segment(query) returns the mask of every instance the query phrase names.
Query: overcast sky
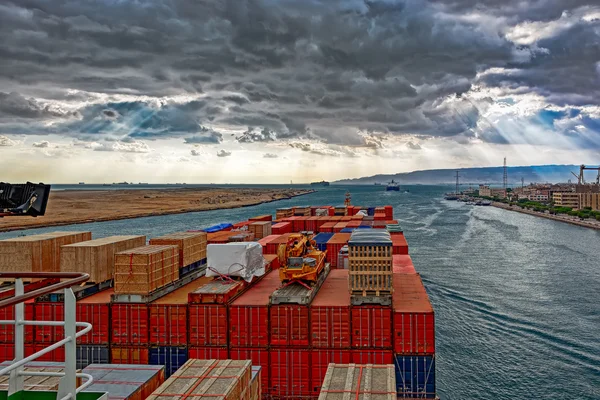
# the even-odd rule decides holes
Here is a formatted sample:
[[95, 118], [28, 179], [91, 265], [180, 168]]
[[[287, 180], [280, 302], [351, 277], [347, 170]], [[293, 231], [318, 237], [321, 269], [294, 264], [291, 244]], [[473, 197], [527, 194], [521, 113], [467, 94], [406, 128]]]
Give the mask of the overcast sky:
[[510, 165], [558, 163], [600, 163], [600, 3], [596, 0], [342, 0], [173, 0], [169, 1], [89, 0], [3, 0], [0, 9], [0, 180], [19, 182], [29, 180], [57, 183], [130, 181], [207, 183], [216, 182], [276, 183], [345, 178], [422, 169], [501, 165], [504, 156]]

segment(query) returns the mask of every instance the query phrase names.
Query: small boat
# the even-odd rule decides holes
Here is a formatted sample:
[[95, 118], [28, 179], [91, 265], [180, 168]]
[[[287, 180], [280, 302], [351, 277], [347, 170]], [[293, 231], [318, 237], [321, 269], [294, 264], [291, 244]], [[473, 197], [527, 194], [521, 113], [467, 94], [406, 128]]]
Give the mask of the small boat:
[[484, 206], [489, 206], [493, 203], [491, 201], [485, 200], [481, 202], [481, 205]]
[[387, 184], [386, 189], [386, 191], [399, 191], [400, 189], [399, 183], [398, 183], [393, 180], [391, 182]]

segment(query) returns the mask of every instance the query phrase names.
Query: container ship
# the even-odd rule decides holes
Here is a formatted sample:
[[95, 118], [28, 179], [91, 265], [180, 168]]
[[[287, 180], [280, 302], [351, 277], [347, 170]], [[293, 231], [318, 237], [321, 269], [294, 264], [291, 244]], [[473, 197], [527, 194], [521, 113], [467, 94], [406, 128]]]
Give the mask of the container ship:
[[[0, 287], [0, 375], [0, 390], [11, 392], [22, 385], [26, 398], [40, 396], [30, 390], [57, 392], [59, 375], [78, 371], [77, 379], [61, 382], [61, 394], [91, 378], [93, 382], [76, 397], [162, 400], [167, 398], [286, 399], [332, 399], [344, 392], [359, 400], [370, 394], [382, 399], [411, 398], [436, 398], [434, 312], [420, 276], [414, 267], [404, 233], [395, 219], [392, 206], [363, 207], [349, 205], [342, 207], [323, 206], [279, 208], [274, 215], [260, 215], [241, 222], [225, 222], [215, 226], [149, 238], [143, 235], [115, 236], [93, 239], [90, 232], [58, 232], [0, 240], [0, 277], [4, 281], [15, 278], [18, 283], [7, 282]], [[34, 321], [37, 325], [28, 324], [15, 330], [15, 319]], [[8, 375], [10, 371], [20, 367], [25, 376]], [[31, 356], [36, 358], [23, 366], [16, 361]], [[60, 282], [55, 272], [60, 271], [68, 280]], [[73, 319], [77, 320], [79, 333], [75, 334]], [[23, 308], [15, 308], [16, 301], [22, 301]]]
[[311, 182], [310, 186], [323, 186], [325, 187], [330, 186], [330, 183], [326, 181], [322, 180], [324, 181], [316, 182]]

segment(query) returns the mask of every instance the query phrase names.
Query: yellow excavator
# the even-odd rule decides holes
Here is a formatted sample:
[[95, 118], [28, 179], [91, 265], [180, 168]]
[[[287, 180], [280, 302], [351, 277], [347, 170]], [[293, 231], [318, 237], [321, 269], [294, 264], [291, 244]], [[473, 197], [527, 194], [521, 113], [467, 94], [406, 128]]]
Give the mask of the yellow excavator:
[[283, 284], [290, 284], [296, 281], [304, 286], [314, 285], [325, 268], [325, 259], [326, 251], [321, 251], [317, 249], [315, 242], [308, 233], [294, 233], [289, 236], [287, 243], [280, 244], [278, 248], [278, 256], [280, 263], [279, 275]]

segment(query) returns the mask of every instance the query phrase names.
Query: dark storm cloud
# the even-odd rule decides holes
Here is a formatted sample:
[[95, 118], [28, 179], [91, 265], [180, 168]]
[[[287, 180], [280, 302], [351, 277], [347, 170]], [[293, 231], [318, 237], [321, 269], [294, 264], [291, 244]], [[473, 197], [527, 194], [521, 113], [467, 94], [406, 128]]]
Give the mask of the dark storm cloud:
[[[249, 0], [145, 2], [143, 8], [133, 2], [87, 2], [31, 0], [24, 2], [14, 0], [0, 4], [0, 60], [0, 86], [10, 93], [0, 93], [0, 133], [55, 133], [83, 138], [103, 135], [114, 140], [177, 137], [188, 143], [221, 143], [221, 133], [204, 131], [203, 124], [232, 126], [236, 128], [261, 127], [237, 137], [239, 143], [311, 139], [333, 145], [381, 147], [381, 142], [366, 140], [357, 130], [397, 135], [410, 134], [459, 138], [471, 135], [482, 126], [480, 112], [443, 101], [455, 95], [467, 93], [478, 85], [525, 93], [535, 91], [549, 102], [560, 106], [594, 104], [600, 96], [598, 80], [600, 46], [598, 22], [574, 18], [565, 29], [549, 33], [534, 44], [514, 44], [507, 33], [519, 23], [552, 22], [599, 4], [593, 1], [536, 0], [530, 3], [519, 0], [447, 0], [429, 1], [389, 0]], [[159, 97], [160, 103], [141, 101], [83, 105], [77, 113], [49, 105], [40, 98], [78, 103], [97, 98], [98, 94]], [[164, 97], [184, 94], [204, 97], [196, 101], [174, 103]], [[45, 122], [50, 119], [66, 119], [49, 127]], [[478, 73], [496, 67], [495, 72], [484, 74], [478, 80]], [[497, 141], [493, 135], [483, 135], [484, 140]]]
[[257, 129], [253, 127], [249, 127], [242, 135], [237, 137], [236, 140], [241, 143], [266, 142], [270, 141], [274, 141], [277, 139], [277, 135], [275, 132], [268, 129], [267, 128]]

